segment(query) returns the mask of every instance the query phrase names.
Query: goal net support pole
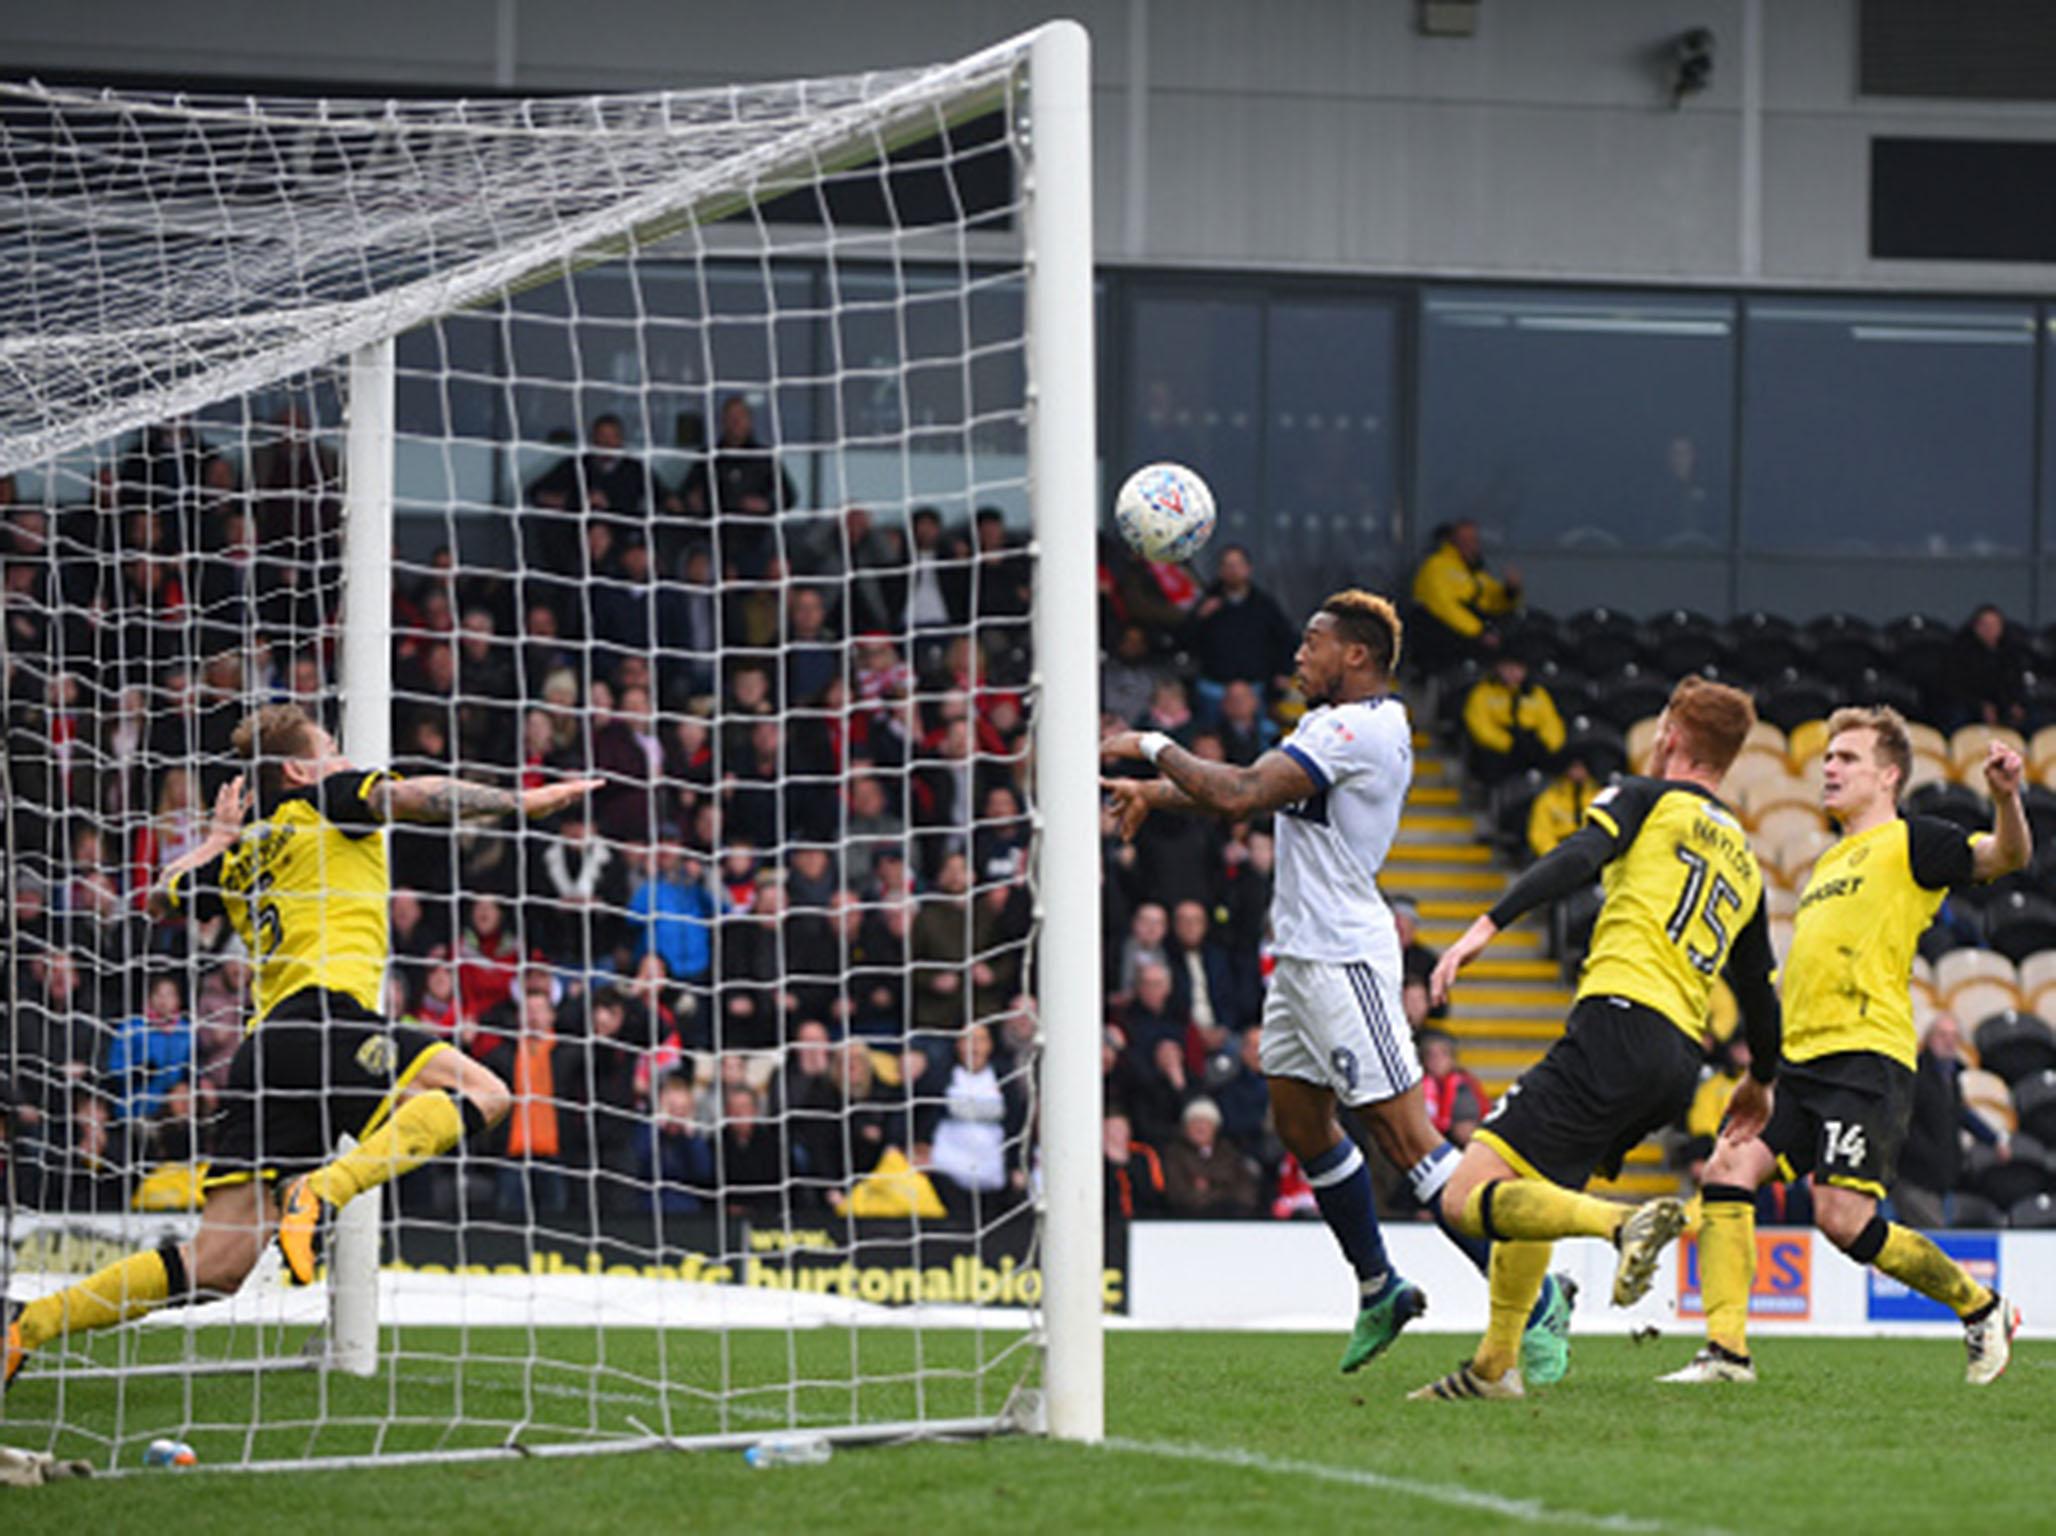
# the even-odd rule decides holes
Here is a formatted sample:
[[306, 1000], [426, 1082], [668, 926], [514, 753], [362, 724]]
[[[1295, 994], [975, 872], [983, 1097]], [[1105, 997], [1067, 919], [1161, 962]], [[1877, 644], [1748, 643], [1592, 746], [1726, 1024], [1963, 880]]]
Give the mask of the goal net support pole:
[[[391, 760], [392, 664], [391, 626], [394, 495], [396, 362], [394, 340], [387, 338], [358, 348], [349, 360], [345, 452], [340, 680], [343, 704], [342, 748], [352, 761], [365, 767], [382, 766]], [[329, 1321], [325, 1361], [329, 1368], [364, 1378], [375, 1374], [378, 1358], [377, 1296], [382, 1190], [372, 1189], [350, 1203], [336, 1216], [329, 1256]]]
[[1026, 199], [1031, 502], [1040, 557], [1034, 612], [1040, 717], [1036, 769], [1042, 844], [1042, 1141], [1045, 1165], [1045, 1279], [1047, 1428], [1059, 1438], [1093, 1442], [1104, 1436], [1102, 1277], [1104, 1247], [1100, 1075], [1098, 765], [1095, 413], [1091, 213], [1090, 62], [1087, 34], [1074, 22], [1044, 27], [1030, 48], [1031, 182]]

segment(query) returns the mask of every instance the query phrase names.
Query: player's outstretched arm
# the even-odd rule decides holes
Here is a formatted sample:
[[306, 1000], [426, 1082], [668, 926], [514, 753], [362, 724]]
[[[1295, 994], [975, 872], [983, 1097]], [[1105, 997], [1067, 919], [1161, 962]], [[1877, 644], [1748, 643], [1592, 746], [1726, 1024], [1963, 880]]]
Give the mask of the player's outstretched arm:
[[1984, 770], [1995, 811], [1994, 835], [1973, 844], [1973, 867], [1977, 880], [1990, 881], [2026, 867], [2032, 855], [2032, 836], [2025, 813], [2022, 792], [2024, 770], [2020, 753], [2002, 741], [1991, 742]]
[[[1265, 815], [1314, 795], [1317, 786], [1302, 764], [1280, 750], [1267, 751], [1248, 767], [1209, 762], [1157, 734], [1120, 731], [1102, 741], [1102, 761], [1149, 760], [1154, 753], [1154, 766], [1194, 807], [1229, 820], [1243, 820]], [[1150, 808], [1178, 808], [1168, 802]]]
[[365, 803], [380, 820], [436, 824], [504, 819], [519, 810], [531, 818], [543, 818], [574, 803], [606, 782], [597, 778], [574, 780], [523, 791], [478, 784], [446, 776], [397, 780], [385, 779], [374, 785]]
[[170, 863], [146, 895], [145, 910], [153, 920], [161, 921], [172, 914], [171, 889], [180, 877], [217, 859], [237, 842], [247, 809], [243, 775], [237, 775], [218, 791], [207, 832], [201, 843]]

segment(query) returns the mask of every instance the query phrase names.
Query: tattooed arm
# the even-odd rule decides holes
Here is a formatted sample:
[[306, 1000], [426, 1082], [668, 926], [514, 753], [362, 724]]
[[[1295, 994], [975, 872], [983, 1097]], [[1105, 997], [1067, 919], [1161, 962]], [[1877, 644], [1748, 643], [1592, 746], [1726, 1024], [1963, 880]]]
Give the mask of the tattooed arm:
[[524, 791], [493, 787], [441, 776], [399, 780], [383, 779], [372, 787], [365, 802], [379, 820], [437, 824], [500, 820], [522, 810], [531, 818], [542, 818], [573, 803], [605, 782], [599, 779], [574, 780]]
[[[1264, 815], [1311, 796], [1318, 787], [1302, 763], [1282, 750], [1268, 750], [1248, 767], [1210, 762], [1172, 743], [1161, 748], [1154, 767], [1173, 788], [1150, 793], [1148, 809], [1185, 810], [1189, 806], [1233, 822]], [[1120, 732], [1101, 741], [1102, 761], [1144, 758], [1141, 732]], [[1146, 810], [1132, 818], [1138, 826]], [[1128, 807], [1122, 806], [1124, 824], [1128, 817]]]

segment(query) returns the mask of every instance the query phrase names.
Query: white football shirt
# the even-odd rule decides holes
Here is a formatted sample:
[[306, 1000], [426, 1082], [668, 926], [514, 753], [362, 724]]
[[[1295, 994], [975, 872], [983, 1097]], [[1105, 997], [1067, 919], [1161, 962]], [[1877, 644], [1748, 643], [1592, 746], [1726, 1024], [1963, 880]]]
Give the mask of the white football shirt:
[[1301, 765], [1315, 782], [1315, 792], [1298, 804], [1283, 808], [1276, 819], [1276, 863], [1272, 923], [1276, 954], [1332, 962], [1358, 961], [1396, 968], [1401, 960], [1396, 927], [1375, 881], [1396, 833], [1412, 774], [1411, 724], [1402, 700], [1389, 696], [1311, 709], [1279, 747]]

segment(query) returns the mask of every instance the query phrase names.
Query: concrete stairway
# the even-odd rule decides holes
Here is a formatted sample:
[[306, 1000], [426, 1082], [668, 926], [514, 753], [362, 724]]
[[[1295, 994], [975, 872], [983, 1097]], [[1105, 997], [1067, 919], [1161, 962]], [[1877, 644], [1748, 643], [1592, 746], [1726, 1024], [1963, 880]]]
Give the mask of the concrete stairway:
[[[1426, 732], [1416, 732], [1413, 788], [1380, 883], [1388, 895], [1410, 894], [1420, 906], [1420, 940], [1439, 950], [1453, 942], [1502, 893], [1512, 874], [1481, 838], [1477, 818], [1462, 805], [1460, 769]], [[1464, 969], [1447, 1018], [1437, 1023], [1458, 1040], [1459, 1058], [1496, 1099], [1560, 1035], [1574, 996], [1546, 951], [1546, 930], [1538, 915], [1499, 936], [1485, 955]], [[1640, 1199], [1677, 1192], [1678, 1179], [1664, 1168], [1660, 1149], [1651, 1141], [1631, 1152], [1620, 1181], [1593, 1183], [1592, 1191]]]

